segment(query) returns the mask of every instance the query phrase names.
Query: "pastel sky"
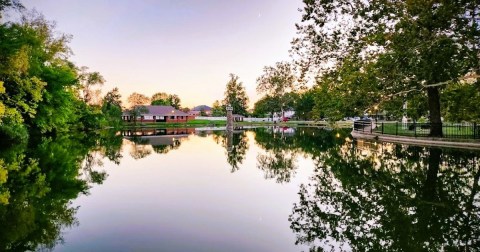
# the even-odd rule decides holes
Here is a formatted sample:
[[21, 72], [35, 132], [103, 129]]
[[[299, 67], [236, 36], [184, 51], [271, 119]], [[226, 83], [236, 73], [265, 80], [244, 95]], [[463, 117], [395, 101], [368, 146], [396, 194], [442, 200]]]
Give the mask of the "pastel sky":
[[61, 0], [23, 0], [22, 3], [29, 9], [35, 9], [57, 23], [57, 31], [73, 35], [73, 39], [70, 45], [74, 53], [72, 59], [78, 66], [88, 66], [91, 71], [98, 71], [108, 80], [103, 88], [104, 92], [115, 87], [119, 88], [124, 98], [135, 91], [149, 96], [160, 91], [179, 95], [182, 101], [182, 106], [190, 107], [202, 104], [211, 105], [216, 100], [222, 100], [229, 73], [236, 73], [246, 88], [251, 105], [259, 98], [255, 90], [257, 77], [261, 75], [264, 65], [273, 65], [276, 61], [289, 60], [290, 43], [295, 34], [295, 23], [300, 21], [301, 15], [298, 10], [302, 5], [301, 0]]

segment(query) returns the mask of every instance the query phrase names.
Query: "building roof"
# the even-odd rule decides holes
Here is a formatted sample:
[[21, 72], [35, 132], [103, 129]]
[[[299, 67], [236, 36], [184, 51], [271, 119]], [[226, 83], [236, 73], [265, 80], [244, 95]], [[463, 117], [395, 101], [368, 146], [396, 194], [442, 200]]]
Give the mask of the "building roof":
[[194, 111], [201, 111], [203, 109], [205, 111], [211, 111], [212, 109], [212, 108], [206, 105], [200, 105], [195, 107], [191, 110]]
[[[145, 106], [148, 110], [147, 114], [146, 112], [141, 115], [148, 116], [188, 116], [188, 114], [182, 111], [178, 110], [171, 106], [155, 105], [151, 105], [147, 106]], [[128, 110], [124, 111], [123, 111], [122, 115], [129, 115]]]

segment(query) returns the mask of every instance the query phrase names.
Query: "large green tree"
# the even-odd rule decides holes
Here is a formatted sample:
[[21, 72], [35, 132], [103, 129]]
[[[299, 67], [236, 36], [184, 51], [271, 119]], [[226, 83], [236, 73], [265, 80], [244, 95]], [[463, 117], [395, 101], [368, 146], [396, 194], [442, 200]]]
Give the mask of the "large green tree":
[[114, 88], [105, 95], [102, 102], [102, 111], [106, 118], [109, 125], [112, 126], [116, 127], [120, 126], [121, 122], [122, 113], [121, 100], [121, 96], [119, 92], [118, 88]]
[[77, 123], [80, 114], [79, 109], [83, 109], [76, 94], [78, 87], [79, 74], [77, 68], [67, 59], [71, 52], [67, 45], [71, 37], [54, 31], [55, 26], [39, 14], [32, 14], [28, 16], [22, 16], [19, 22], [8, 22], [0, 24], [0, 79], [4, 87], [0, 99], [4, 105], [5, 112], [0, 126], [3, 135], [17, 135], [26, 126], [33, 130], [37, 130], [42, 133], [66, 131]]
[[[302, 21], [297, 26], [300, 36], [293, 41], [293, 50], [300, 59], [296, 62], [306, 69], [316, 69], [321, 75], [330, 73], [341, 69], [346, 59], [353, 58], [368, 65], [373, 63], [375, 70], [377, 96], [379, 100], [372, 99], [371, 105], [398, 97], [408, 101], [409, 94], [424, 93], [427, 99], [431, 125], [431, 136], [442, 136], [442, 126], [440, 106], [440, 92], [446, 85], [456, 82], [468, 73], [479, 71], [480, 26], [479, 27], [480, 13], [477, 0], [462, 1], [447, 1], [437, 0], [433, 1], [415, 0], [411, 1], [389, 0], [376, 1], [348, 0], [325, 1], [321, 0], [305, 0]], [[360, 74], [364, 71], [361, 67]]]
[[288, 94], [297, 90], [298, 87], [293, 67], [290, 63], [284, 62], [278, 62], [273, 66], [268, 66], [264, 67], [263, 73], [257, 80], [257, 92], [271, 97], [270, 101], [279, 102], [270, 108], [279, 108], [279, 111], [274, 112], [282, 112], [282, 117], [284, 111], [290, 107], [291, 98]]
[[229, 104], [233, 107], [233, 113], [243, 115], [247, 115], [248, 103], [249, 99], [248, 98], [245, 88], [237, 75], [230, 73], [230, 79], [226, 85], [225, 96], [223, 102], [224, 107]]

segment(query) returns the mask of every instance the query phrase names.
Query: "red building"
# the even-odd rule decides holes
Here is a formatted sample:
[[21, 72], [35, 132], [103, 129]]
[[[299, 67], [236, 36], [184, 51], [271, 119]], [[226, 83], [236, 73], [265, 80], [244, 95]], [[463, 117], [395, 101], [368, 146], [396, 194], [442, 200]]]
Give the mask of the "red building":
[[[137, 117], [137, 122], [174, 122], [172, 123], [181, 122], [186, 122], [195, 119], [195, 117], [176, 109], [170, 106], [149, 105], [151, 106], [143, 106], [149, 111], [138, 116]], [[128, 109], [127, 111], [123, 111], [122, 116], [122, 121], [132, 122], [135, 120]]]

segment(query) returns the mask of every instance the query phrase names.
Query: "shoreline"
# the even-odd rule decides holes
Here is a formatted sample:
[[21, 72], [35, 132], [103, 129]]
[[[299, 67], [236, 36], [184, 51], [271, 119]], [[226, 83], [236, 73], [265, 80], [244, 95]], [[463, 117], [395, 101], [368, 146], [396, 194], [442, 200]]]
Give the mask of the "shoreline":
[[[314, 122], [316, 121], [289, 121], [287, 122], [281, 122], [277, 123], [269, 122], [235, 122], [233, 126], [270, 126], [293, 127], [320, 127], [343, 128], [349, 128], [353, 127], [353, 122], [347, 121], [341, 121], [333, 123], [322, 121]], [[203, 127], [222, 126], [226, 126], [226, 121], [217, 121], [199, 122], [191, 121], [193, 122], [177, 123], [137, 123], [137, 125], [130, 124], [126, 124], [122, 125], [121, 129], [142, 128], [148, 128], [163, 127], [167, 128], [184, 127]]]
[[383, 142], [387, 142], [404, 144], [421, 146], [430, 147], [439, 147], [456, 148], [465, 149], [480, 150], [480, 141], [473, 139], [451, 139], [445, 138], [423, 137], [416, 137], [416, 138], [405, 136], [401, 136], [389, 135], [374, 133], [365, 133], [353, 131], [352, 130], [351, 134], [353, 138], [358, 139], [373, 140]]

